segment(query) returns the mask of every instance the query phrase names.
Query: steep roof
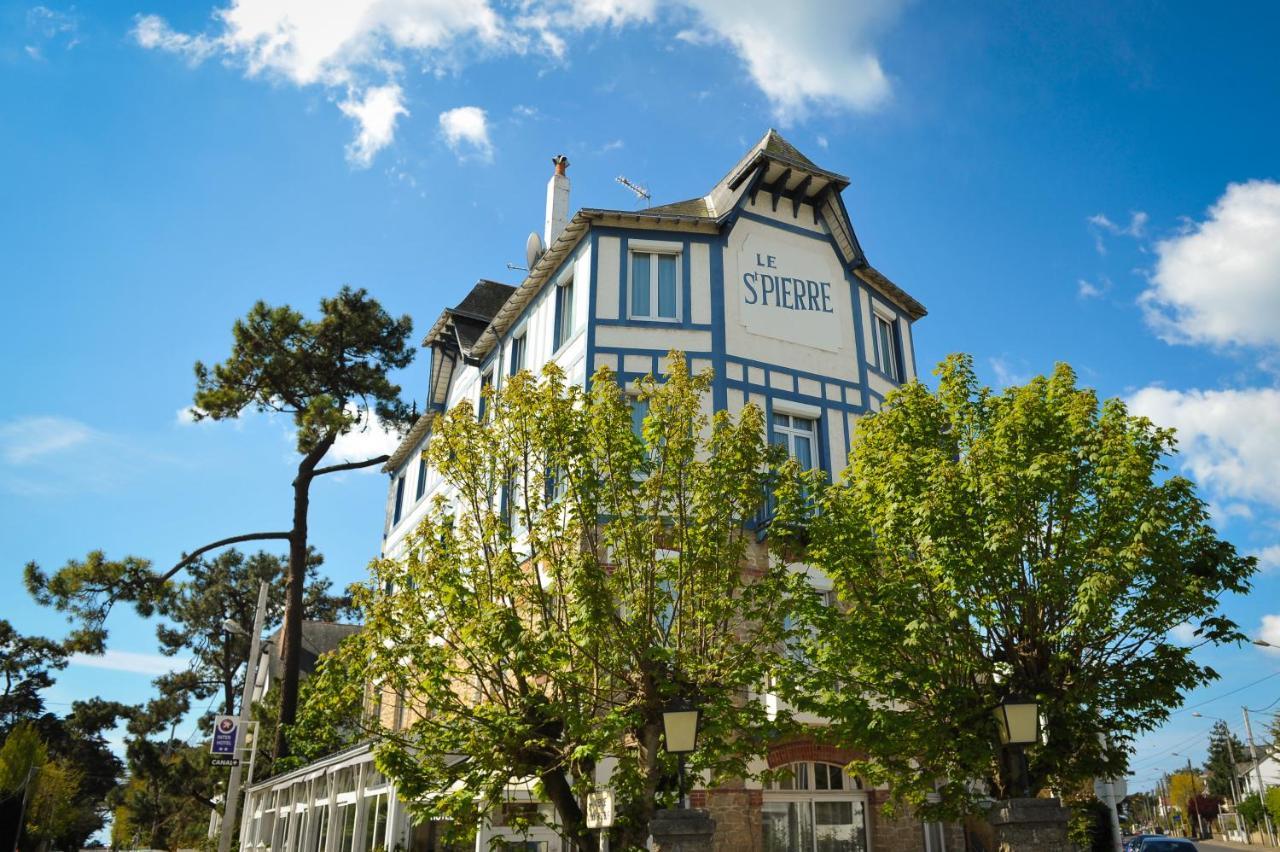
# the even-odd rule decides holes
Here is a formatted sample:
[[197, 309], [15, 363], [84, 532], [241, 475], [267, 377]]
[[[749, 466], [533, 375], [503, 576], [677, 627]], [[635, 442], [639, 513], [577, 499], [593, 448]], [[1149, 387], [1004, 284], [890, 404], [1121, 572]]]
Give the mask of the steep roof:
[[[302, 624], [301, 641], [300, 672], [308, 675], [313, 673], [319, 657], [336, 649], [341, 640], [360, 631], [361, 625], [304, 620]], [[268, 656], [269, 673], [273, 679], [283, 676], [283, 664], [280, 650], [282, 646], [284, 629], [282, 625], [271, 638], [264, 649]]]

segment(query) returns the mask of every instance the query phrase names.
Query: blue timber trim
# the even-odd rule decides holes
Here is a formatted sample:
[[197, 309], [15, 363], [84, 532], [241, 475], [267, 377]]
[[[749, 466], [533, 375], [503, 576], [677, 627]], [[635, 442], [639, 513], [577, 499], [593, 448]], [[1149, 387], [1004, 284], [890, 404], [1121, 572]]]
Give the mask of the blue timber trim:
[[590, 232], [589, 245], [590, 249], [590, 261], [587, 326], [585, 332], [587, 336], [584, 369], [585, 378], [584, 382], [587, 392], [591, 387], [592, 378], [595, 368], [596, 329], [599, 322], [596, 317], [597, 301], [599, 256], [598, 245], [598, 234], [593, 228]]
[[914, 332], [914, 322], [909, 320], [907, 324], [910, 337], [910, 350], [912, 357], [912, 376], [905, 377], [909, 380], [918, 380], [919, 368], [914, 341], [915, 337]]
[[864, 395], [868, 389], [868, 370], [869, 358], [867, 346], [867, 342], [864, 338], [864, 332], [862, 298], [864, 286], [856, 276], [846, 272], [846, 278], [851, 288], [851, 295], [859, 380], [863, 396], [861, 401], [863, 406], [869, 408], [870, 400]]
[[741, 208], [736, 215], [740, 218], [744, 218], [824, 242], [834, 242], [833, 237], [828, 233], [790, 224]]
[[639, 319], [629, 319], [625, 320], [615, 319], [602, 319], [598, 321], [600, 326], [613, 327], [622, 327], [652, 329], [667, 329], [701, 331], [711, 331], [715, 327], [711, 324], [698, 324], [686, 322], [658, 321]]
[[725, 290], [723, 254], [727, 245], [729, 230], [725, 229], [717, 240], [709, 245], [709, 271], [710, 291], [713, 383], [712, 381], [713, 410], [724, 410], [728, 409], [727, 388], [727, 352], [725, 318]]

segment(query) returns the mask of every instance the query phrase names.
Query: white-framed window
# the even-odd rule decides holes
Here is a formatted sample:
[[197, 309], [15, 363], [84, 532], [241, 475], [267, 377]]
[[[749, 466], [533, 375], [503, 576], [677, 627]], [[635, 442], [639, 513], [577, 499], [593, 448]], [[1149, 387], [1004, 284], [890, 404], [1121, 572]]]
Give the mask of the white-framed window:
[[401, 474], [396, 478], [395, 487], [394, 505], [393, 516], [393, 525], [398, 524], [401, 519], [402, 515], [404, 499], [405, 481], [405, 475]]
[[415, 500], [421, 500], [425, 493], [427, 478], [427, 465], [424, 453], [420, 453], [416, 477], [415, 494]]
[[523, 333], [512, 338], [510, 346], [509, 375], [514, 375], [525, 368], [526, 337]]
[[772, 442], [786, 448], [789, 457], [793, 458], [805, 469], [811, 469], [815, 467], [817, 423], [814, 419], [774, 411], [772, 415], [771, 426]]
[[900, 369], [899, 356], [899, 338], [896, 320], [876, 312], [874, 318], [877, 341], [877, 362], [881, 371], [896, 381], [902, 381], [903, 377]]
[[629, 316], [636, 319], [651, 320], [678, 321], [680, 317], [680, 261], [680, 253], [651, 251], [632, 251], [630, 255]]
[[849, 777], [839, 765], [820, 762], [802, 762], [789, 765], [790, 775], [770, 782], [763, 793], [762, 824], [762, 852], [867, 852], [867, 800], [857, 779]]
[[556, 289], [554, 341], [554, 349], [559, 350], [572, 336], [574, 329], [574, 284], [571, 276], [560, 283]]
[[924, 844], [925, 852], [947, 852], [947, 847], [942, 822], [923, 822]]

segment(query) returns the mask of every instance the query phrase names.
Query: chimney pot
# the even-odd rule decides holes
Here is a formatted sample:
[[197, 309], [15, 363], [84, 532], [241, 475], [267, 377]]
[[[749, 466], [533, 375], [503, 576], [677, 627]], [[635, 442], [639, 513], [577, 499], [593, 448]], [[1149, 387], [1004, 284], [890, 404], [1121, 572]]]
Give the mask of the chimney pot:
[[570, 185], [566, 172], [569, 161], [565, 155], [559, 154], [551, 159], [556, 169], [548, 182], [547, 193], [546, 215], [544, 225], [544, 246], [549, 250], [565, 227], [568, 221]]

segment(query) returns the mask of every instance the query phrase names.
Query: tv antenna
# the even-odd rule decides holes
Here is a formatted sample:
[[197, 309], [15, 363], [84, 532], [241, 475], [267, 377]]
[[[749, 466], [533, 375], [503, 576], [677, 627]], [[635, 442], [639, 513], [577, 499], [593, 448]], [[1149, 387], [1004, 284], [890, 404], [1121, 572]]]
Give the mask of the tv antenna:
[[642, 201], [648, 204], [651, 200], [651, 194], [648, 189], [635, 183], [624, 176], [620, 175], [615, 180], [636, 195], [637, 199]]

